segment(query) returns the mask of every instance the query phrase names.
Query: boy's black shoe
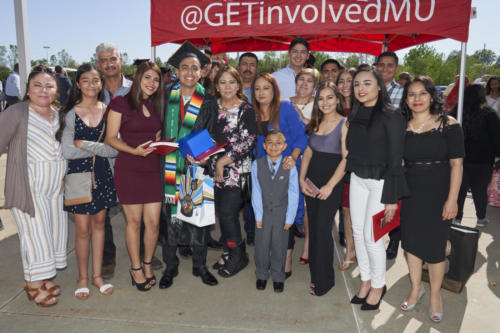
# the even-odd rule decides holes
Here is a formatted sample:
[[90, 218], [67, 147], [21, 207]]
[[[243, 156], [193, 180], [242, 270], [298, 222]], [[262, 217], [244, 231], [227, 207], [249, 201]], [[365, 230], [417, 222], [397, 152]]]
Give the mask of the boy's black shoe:
[[101, 270], [101, 274], [104, 280], [105, 279], [109, 279], [113, 277], [116, 264], [115, 259], [112, 259], [107, 262], [103, 262]]
[[255, 243], [255, 232], [247, 232], [247, 237], [246, 241], [247, 245], [254, 245]]
[[273, 284], [274, 292], [279, 293], [283, 292], [284, 288], [284, 282], [273, 282]]
[[267, 280], [263, 280], [257, 279], [256, 284], [256, 289], [259, 290], [264, 290], [266, 288]]

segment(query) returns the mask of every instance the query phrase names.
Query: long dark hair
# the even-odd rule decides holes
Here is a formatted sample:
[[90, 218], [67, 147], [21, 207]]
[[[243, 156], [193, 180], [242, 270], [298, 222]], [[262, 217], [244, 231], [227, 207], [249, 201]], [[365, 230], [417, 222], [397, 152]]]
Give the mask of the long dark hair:
[[463, 121], [462, 126], [465, 140], [477, 138], [483, 135], [483, 127], [487, 112], [490, 109], [486, 102], [486, 96], [485, 89], [482, 85], [476, 84], [472, 84], [466, 87], [464, 95], [463, 116]]
[[341, 105], [340, 100], [338, 89], [334, 83], [330, 82], [323, 82], [318, 87], [314, 101], [314, 103], [310, 121], [306, 127], [306, 134], [310, 135], [319, 129], [319, 126], [322, 121], [324, 117], [323, 113], [319, 108], [318, 102], [319, 100], [320, 92], [325, 89], [332, 89], [338, 101], [336, 109], [337, 113], [343, 116], [343, 110]]
[[352, 107], [351, 112], [348, 118], [348, 123], [355, 119], [362, 105], [356, 97], [354, 91], [354, 82], [357, 76], [361, 73], [371, 73], [374, 77], [379, 87], [378, 98], [370, 117], [369, 125], [371, 125], [373, 119], [375, 114], [394, 111], [394, 107], [392, 104], [385, 87], [382, 77], [378, 71], [375, 67], [366, 65], [361, 65], [358, 69], [353, 76], [353, 81], [351, 93]]
[[253, 81], [251, 86], [252, 94], [252, 104], [255, 111], [258, 129], [260, 133], [262, 133], [261, 124], [261, 119], [260, 115], [261, 111], [261, 107], [255, 96], [256, 96], [254, 89], [256, 81], [260, 78], [264, 79], [271, 84], [273, 91], [273, 98], [270, 105], [270, 115], [269, 122], [273, 128], [279, 129], [279, 122], [280, 106], [281, 102], [280, 97], [280, 91], [277, 83], [274, 77], [270, 73], [264, 72], [257, 75]]
[[143, 100], [143, 92], [140, 85], [142, 79], [144, 75], [148, 70], [152, 70], [158, 74], [160, 82], [157, 91], [152, 95], [148, 97], [149, 104], [151, 105], [155, 113], [163, 120], [163, 101], [164, 97], [163, 80], [161, 70], [157, 64], [153, 62], [149, 61], [143, 61], [138, 67], [134, 77], [130, 92], [126, 96], [128, 102], [132, 108], [134, 110], [139, 113], [143, 113], [141, 107]]
[[[90, 63], [86, 63], [78, 67], [73, 83], [70, 94], [66, 103], [62, 108], [59, 113], [60, 126], [56, 134], [56, 139], [61, 142], [62, 134], [66, 125], [65, 120], [67, 113], [73, 109], [76, 105], [82, 102], [82, 94], [81, 90], [76, 83], [80, 83], [80, 79], [82, 75], [88, 72], [96, 71], [101, 79], [101, 84], [103, 81], [102, 74], [98, 71], [96, 66]], [[103, 90], [102, 87], [97, 100], [102, 101], [103, 97]]]
[[[353, 97], [352, 93], [353, 89], [353, 84], [351, 81], [351, 92], [350, 101], [351, 102], [347, 103], [346, 99], [343, 95], [339, 93], [339, 95], [340, 103], [342, 107], [342, 111], [344, 116], [348, 116], [344, 113], [346, 113], [345, 109], [350, 109], [352, 105]], [[341, 69], [338, 74], [337, 79], [335, 83], [338, 88], [338, 84], [341, 77], [344, 73], [348, 74], [353, 79], [352, 73], [345, 69]]]
[[[44, 65], [40, 65], [33, 67], [33, 68], [28, 77], [25, 94], [23, 98], [23, 101], [28, 101], [29, 99], [29, 86], [32, 79], [37, 76], [41, 74], [46, 74], [50, 76], [54, 81], [57, 89], [58, 82], [54, 71], [50, 68]], [[57, 96], [56, 94], [56, 99], [54, 103], [53, 104], [59, 105], [57, 101]]]
[[404, 89], [400, 105], [401, 112], [408, 122], [413, 118], [413, 114], [407, 102], [408, 92], [410, 86], [414, 84], [419, 82], [423, 84], [425, 89], [429, 93], [431, 100], [429, 108], [432, 115], [437, 115], [446, 123], [447, 118], [444, 112], [444, 105], [439, 93], [436, 88], [432, 81], [427, 78], [423, 76], [419, 76], [415, 78], [408, 81], [405, 86]]

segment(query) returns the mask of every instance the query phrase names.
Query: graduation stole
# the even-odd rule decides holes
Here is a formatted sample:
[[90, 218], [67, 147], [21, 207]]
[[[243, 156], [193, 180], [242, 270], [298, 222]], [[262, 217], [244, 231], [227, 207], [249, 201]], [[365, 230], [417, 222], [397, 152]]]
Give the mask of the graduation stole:
[[[192, 96], [188, 104], [183, 107], [181, 105], [184, 101], [181, 95], [180, 83], [178, 82], [172, 89], [169, 99], [167, 111], [166, 138], [172, 138], [174, 137], [178, 140], [191, 133], [193, 127], [196, 121], [205, 93], [205, 89], [201, 84], [197, 84], [195, 92]], [[164, 170], [165, 184], [164, 191], [166, 203], [172, 204], [171, 210], [172, 214], [176, 214], [176, 206], [178, 199], [179, 191], [180, 177], [184, 170], [184, 161], [178, 149], [165, 157], [165, 165]], [[181, 114], [180, 116], [181, 106], [184, 111], [184, 118], [179, 130], [179, 121], [181, 121]]]

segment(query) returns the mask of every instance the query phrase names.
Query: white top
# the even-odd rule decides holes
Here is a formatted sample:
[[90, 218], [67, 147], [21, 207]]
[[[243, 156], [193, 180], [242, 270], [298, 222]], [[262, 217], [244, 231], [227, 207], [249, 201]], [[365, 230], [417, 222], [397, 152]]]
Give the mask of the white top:
[[[314, 102], [314, 100], [304, 105], [302, 104], [296, 104], [292, 103], [292, 104], [295, 108], [296, 105], [302, 114], [302, 116], [308, 120], [310, 120], [311, 119]], [[289, 98], [286, 98], [281, 100], [290, 101], [290, 99]]]
[[8, 77], [6, 81], [5, 91], [5, 95], [13, 97], [17, 97], [21, 98], [20, 79], [19, 74], [16, 72], [12, 72]]
[[489, 106], [494, 109], [497, 113], [498, 114], [500, 114], [500, 97], [496, 98], [496, 99], [489, 96], [486, 96], [486, 99]]

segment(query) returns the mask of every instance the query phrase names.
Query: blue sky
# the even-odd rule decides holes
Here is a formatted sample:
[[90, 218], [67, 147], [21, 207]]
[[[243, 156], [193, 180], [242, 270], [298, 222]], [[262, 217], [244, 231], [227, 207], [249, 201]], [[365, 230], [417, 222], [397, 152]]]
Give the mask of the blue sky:
[[[149, 58], [151, 53], [149, 17], [150, 13], [150, 0], [27, 0], [28, 8], [28, 23], [31, 59], [46, 58], [46, 51], [42, 46], [50, 46], [49, 56], [65, 48], [77, 62], [88, 61], [95, 51], [95, 46], [104, 40], [116, 43], [122, 51], [127, 52], [131, 60], [135, 58]], [[472, 5], [478, 8], [478, 18], [471, 20], [469, 33], [468, 54], [483, 48], [485, 42], [487, 47], [500, 56], [500, 29], [497, 24], [500, 14], [500, 0], [473, 0]], [[16, 39], [14, 13], [14, 0], [0, 0], [0, 45], [16, 44]], [[440, 52], [447, 54], [453, 50], [460, 49], [460, 43], [451, 39], [430, 43]], [[157, 55], [165, 61], [177, 46], [170, 44], [157, 47]], [[397, 52], [401, 58], [409, 49]]]

